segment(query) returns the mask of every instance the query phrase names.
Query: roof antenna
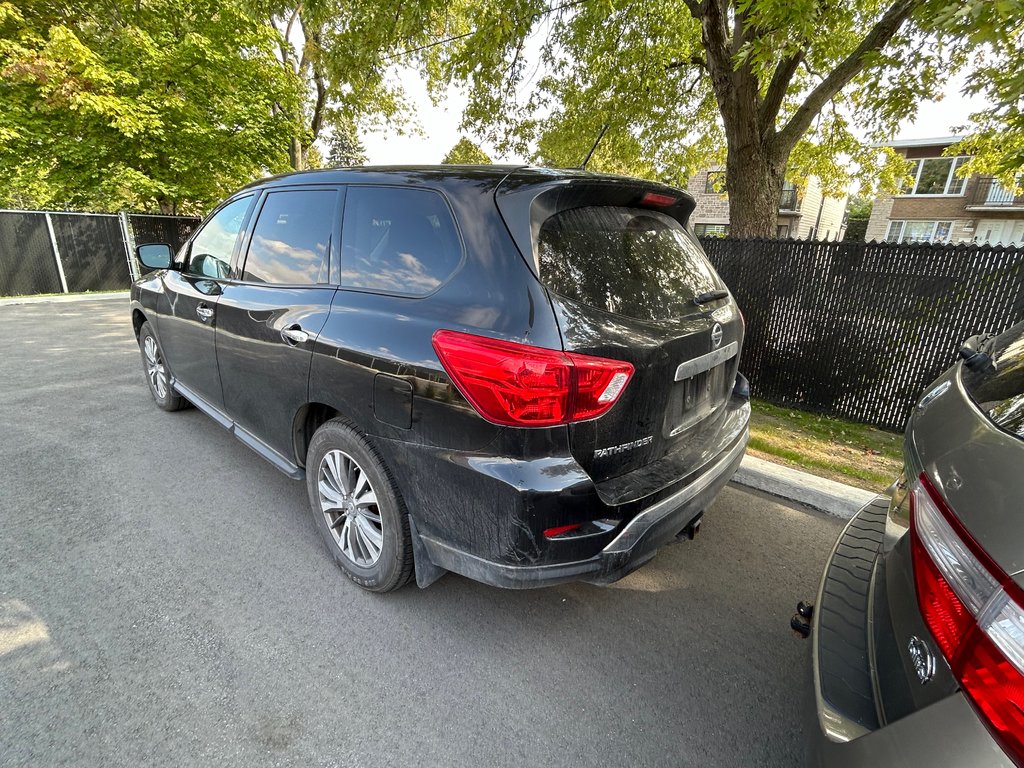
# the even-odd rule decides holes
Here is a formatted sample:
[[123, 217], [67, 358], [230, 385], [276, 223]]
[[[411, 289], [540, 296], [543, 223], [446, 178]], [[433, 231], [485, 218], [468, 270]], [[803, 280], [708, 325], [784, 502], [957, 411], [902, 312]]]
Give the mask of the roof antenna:
[[585, 170], [595, 151], [608, 128], [610, 124], [604, 123], [596, 139], [579, 168], [581, 170]]

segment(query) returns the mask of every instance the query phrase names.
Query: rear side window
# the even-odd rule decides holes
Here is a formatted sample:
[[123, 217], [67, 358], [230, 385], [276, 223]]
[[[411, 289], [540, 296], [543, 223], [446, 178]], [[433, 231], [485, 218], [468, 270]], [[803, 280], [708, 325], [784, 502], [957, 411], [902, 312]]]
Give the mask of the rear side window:
[[699, 246], [676, 220], [662, 213], [644, 209], [608, 206], [589, 206], [565, 210], [546, 219], [541, 226], [538, 238], [538, 252], [542, 281], [559, 294], [609, 312], [646, 320], [663, 319], [693, 312], [692, 299], [701, 294], [724, 287]]
[[462, 257], [461, 243], [450, 210], [442, 197], [433, 191], [376, 187], [350, 187], [347, 193], [342, 231], [341, 286], [417, 296], [433, 292], [458, 268]]
[[987, 350], [993, 364], [988, 370], [972, 371], [964, 367], [961, 374], [965, 388], [979, 407], [996, 425], [1024, 439], [1024, 323], [1020, 323], [993, 340]]
[[329, 249], [337, 198], [336, 190], [290, 190], [268, 193], [257, 219], [243, 270], [243, 281], [295, 285], [317, 284], [328, 281]]

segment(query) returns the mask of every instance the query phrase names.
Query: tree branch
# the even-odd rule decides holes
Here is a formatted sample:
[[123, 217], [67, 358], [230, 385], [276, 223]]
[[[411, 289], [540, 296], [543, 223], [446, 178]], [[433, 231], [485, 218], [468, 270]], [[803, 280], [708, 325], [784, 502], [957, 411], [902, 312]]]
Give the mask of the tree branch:
[[290, 42], [290, 38], [293, 26], [297, 16], [301, 13], [302, 7], [302, 3], [298, 3], [291, 13], [286, 25], [284, 36], [286, 41]]
[[685, 60], [671, 61], [664, 68], [668, 70], [683, 68], [691, 66], [695, 66], [702, 69], [707, 70], [707, 64], [703, 57], [696, 55], [692, 55]]
[[853, 52], [837, 65], [824, 80], [809, 93], [802, 104], [779, 133], [779, 139], [782, 148], [791, 148], [807, 130], [816, 114], [864, 69], [866, 59], [869, 55], [882, 49], [898, 31], [902, 24], [924, 0], [896, 0], [874, 26]]
[[793, 55], [785, 58], [780, 61], [773, 74], [759, 111], [759, 123], [766, 129], [773, 128], [789, 85], [805, 53], [801, 51]]
[[692, 17], [700, 21], [704, 14], [704, 9], [701, 2], [698, 0], [682, 0], [688, 9]]
[[[310, 143], [315, 142], [319, 136], [323, 124], [324, 112], [327, 102], [328, 88], [326, 78], [321, 68], [321, 63], [318, 57], [312, 64], [313, 78], [316, 90], [316, 96], [310, 121], [311, 138]], [[310, 40], [316, 47], [318, 51], [322, 51], [322, 38], [319, 30], [312, 34]]]

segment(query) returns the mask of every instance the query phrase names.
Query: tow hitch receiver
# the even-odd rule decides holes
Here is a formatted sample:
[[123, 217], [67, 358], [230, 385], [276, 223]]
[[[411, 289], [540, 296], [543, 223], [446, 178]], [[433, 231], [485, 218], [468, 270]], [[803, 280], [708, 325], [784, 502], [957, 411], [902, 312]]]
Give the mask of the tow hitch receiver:
[[676, 535], [676, 541], [689, 540], [694, 540], [699, 533], [700, 527], [702, 520], [702, 514], [699, 515], [693, 520], [682, 530]]

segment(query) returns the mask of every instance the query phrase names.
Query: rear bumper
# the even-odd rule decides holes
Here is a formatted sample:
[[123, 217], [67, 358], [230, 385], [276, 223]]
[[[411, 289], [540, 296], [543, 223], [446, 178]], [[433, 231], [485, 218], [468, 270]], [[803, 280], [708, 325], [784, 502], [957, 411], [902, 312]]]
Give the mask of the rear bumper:
[[423, 533], [420, 538], [426, 553], [434, 565], [494, 586], [518, 589], [538, 587], [576, 580], [583, 580], [595, 583], [610, 583], [623, 577], [653, 557], [658, 548], [672, 540], [708, 507], [738, 469], [750, 434], [745, 429], [736, 441], [706, 464], [679, 489], [639, 512], [596, 555], [582, 560], [534, 565], [509, 564], [486, 559], [455, 547], [437, 538]]
[[889, 497], [879, 496], [860, 510], [840, 535], [825, 568], [815, 607], [811, 637], [814, 696], [808, 698], [809, 765], [836, 768], [912, 768], [925, 765], [935, 768], [1012, 766], [1012, 762], [996, 744], [962, 693], [957, 692], [891, 723], [880, 725], [875, 690], [872, 651], [869, 645], [869, 615], [879, 550], [883, 540]]

